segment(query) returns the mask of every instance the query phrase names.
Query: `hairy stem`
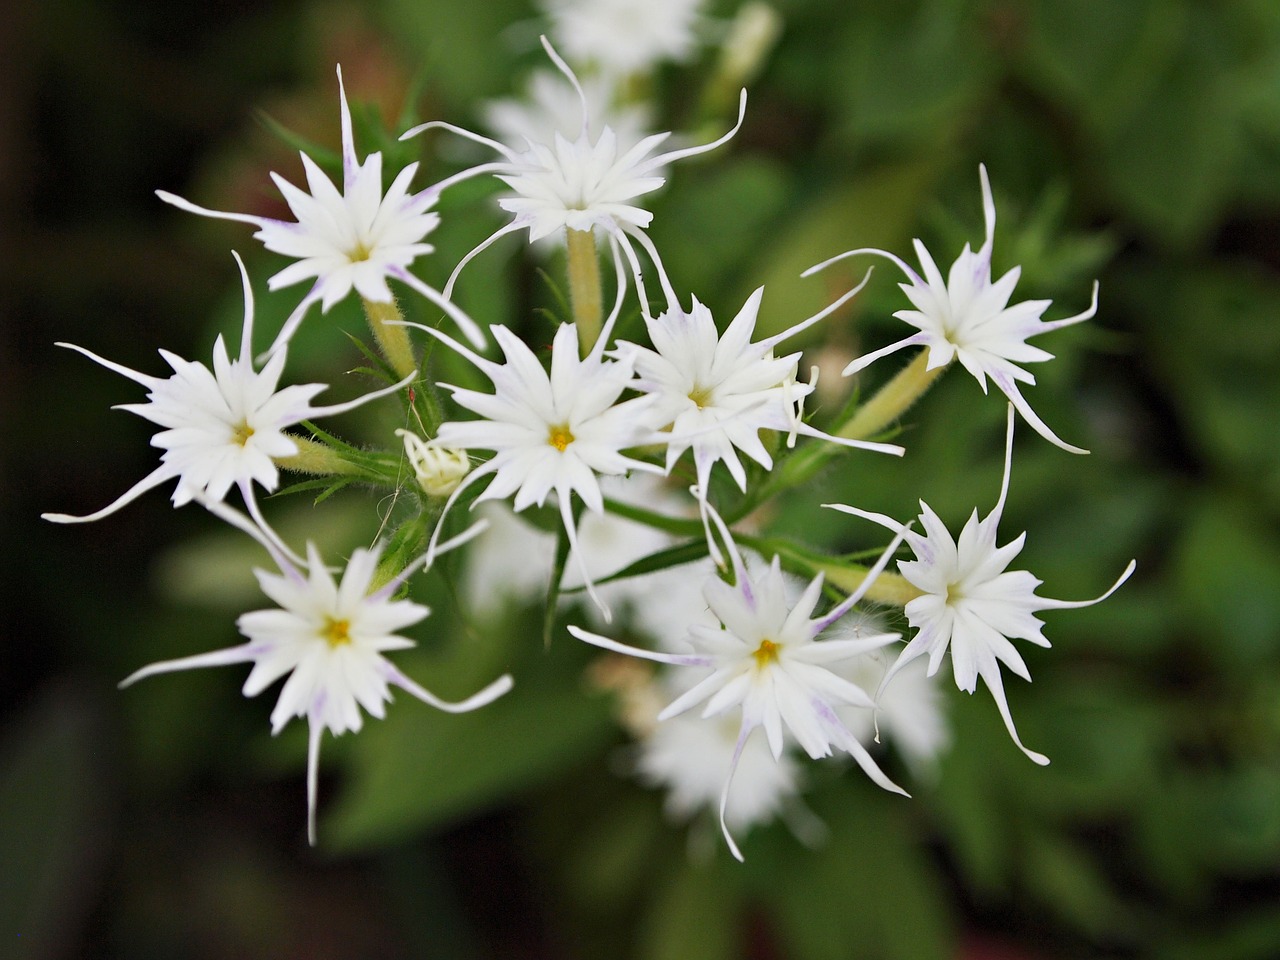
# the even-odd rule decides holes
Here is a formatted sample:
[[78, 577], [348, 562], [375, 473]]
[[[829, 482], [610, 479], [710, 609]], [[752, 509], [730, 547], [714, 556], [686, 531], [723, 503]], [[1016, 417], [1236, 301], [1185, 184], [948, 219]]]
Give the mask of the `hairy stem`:
[[391, 324], [386, 321], [402, 321], [403, 316], [394, 300], [387, 302], [375, 302], [362, 298], [362, 305], [371, 330], [382, 354], [399, 377], [405, 377], [417, 369], [407, 327]]
[[927, 366], [929, 350], [924, 348], [914, 359], [867, 401], [859, 405], [851, 419], [834, 433], [838, 436], [848, 439], [867, 439], [879, 433], [896, 420], [923, 395], [947, 367], [946, 365], [929, 370]]
[[601, 283], [598, 258], [593, 230], [582, 231], [566, 228], [567, 242], [567, 257], [570, 298], [574, 322], [578, 330], [581, 353], [587, 354], [594, 345], [601, 332], [603, 312]]
[[[870, 602], [902, 607], [912, 600], [922, 595], [919, 590], [899, 574], [884, 571], [877, 577], [865, 594], [865, 599]], [[814, 570], [823, 572], [827, 583], [831, 584], [848, 593], [855, 591], [860, 585], [867, 572], [866, 568], [854, 564], [834, 563], [812, 563]]]
[[320, 476], [333, 475], [348, 475], [362, 472], [359, 468], [343, 458], [328, 445], [309, 439], [290, 434], [290, 438], [294, 441], [298, 448], [298, 452], [292, 456], [275, 458], [276, 465], [287, 470]]

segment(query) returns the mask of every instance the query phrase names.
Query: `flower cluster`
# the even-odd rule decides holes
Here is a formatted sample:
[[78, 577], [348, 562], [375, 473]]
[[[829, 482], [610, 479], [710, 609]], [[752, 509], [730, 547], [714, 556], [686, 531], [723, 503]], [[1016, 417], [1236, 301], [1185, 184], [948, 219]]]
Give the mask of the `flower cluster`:
[[[242, 692], [251, 697], [283, 679], [270, 724], [276, 733], [296, 716], [308, 720], [307, 833], [314, 844], [320, 736], [360, 730], [365, 712], [381, 719], [395, 687], [441, 711], [468, 711], [490, 704], [513, 686], [506, 673], [463, 701], [447, 703], [406, 676], [386, 655], [415, 644], [407, 635], [430, 611], [407, 595], [443, 552], [467, 546], [473, 596], [489, 606], [543, 589], [571, 620], [566, 634], [604, 650], [626, 726], [638, 737], [636, 776], [668, 791], [668, 808], [680, 818], [713, 809], [728, 850], [742, 860], [736, 834], [781, 815], [808, 841], [819, 832], [796, 824], [807, 763], [850, 760], [879, 788], [906, 795], [885, 770], [880, 728], [914, 771], [929, 765], [951, 738], [934, 678], [949, 650], [955, 686], [971, 694], [981, 676], [1015, 744], [1039, 764], [1048, 759], [1022, 746], [1009, 710], [1000, 665], [1031, 679], [1015, 639], [1048, 647], [1037, 612], [1101, 602], [1132, 574], [1133, 563], [1100, 598], [1076, 602], [1041, 598], [1031, 572], [1009, 569], [1026, 536], [996, 544], [1012, 471], [1014, 410], [1047, 440], [1074, 452], [1037, 417], [1019, 390], [1035, 380], [1021, 365], [1052, 359], [1027, 339], [1093, 316], [1098, 304], [1067, 320], [1042, 321], [1048, 301], [1010, 303], [1019, 270], [991, 280], [995, 209], [986, 169], [979, 168], [987, 237], [976, 253], [966, 245], [945, 277], [919, 240], [920, 275], [889, 250], [853, 249], [808, 270], [866, 252], [900, 267], [909, 306], [894, 314], [917, 332], [847, 363], [846, 377], [900, 348], [923, 346], [931, 376], [957, 358], [985, 390], [989, 378], [1009, 401], [1003, 481], [994, 509], [981, 521], [976, 510], [956, 538], [923, 501], [918, 528], [853, 505], [825, 505], [888, 529], [865, 566], [769, 535], [771, 506], [836, 457], [902, 456], [891, 427], [930, 380], [874, 395], [834, 418], [807, 411], [818, 373], [800, 379], [800, 333], [820, 331], [868, 283], [866, 278], [818, 312], [759, 333], [762, 286], [730, 318], [676, 287], [650, 234], [652, 199], [685, 159], [729, 148], [746, 120], [746, 90], [721, 120], [723, 135], [662, 152], [671, 132], [646, 132], [648, 105], [626, 100], [627, 79], [696, 50], [704, 23], [695, 1], [549, 2], [558, 48], [542, 38], [551, 66], [530, 81], [531, 104], [492, 104], [493, 138], [438, 119], [403, 132], [450, 131], [497, 154], [414, 192], [420, 160], [392, 173], [384, 191], [381, 153], [359, 160], [340, 70], [341, 188], [304, 152], [306, 191], [272, 173], [295, 221], [213, 210], [161, 191], [161, 199], [187, 212], [250, 224], [265, 248], [292, 261], [266, 282], [270, 290], [312, 282], [264, 353], [255, 357], [250, 275], [239, 258], [246, 308], [236, 360], [219, 337], [210, 367], [162, 352], [171, 376], [140, 374], [75, 345], [70, 348], [144, 386], [148, 400], [123, 406], [161, 428], [150, 441], [163, 451], [157, 468], [107, 507], [87, 515], [46, 514], [54, 522], [98, 521], [171, 479], [175, 507], [193, 501], [265, 548], [274, 568], [255, 573], [273, 607], [241, 615], [242, 645], [153, 663], [124, 680], [213, 665], [252, 664]], [[523, 338], [517, 324], [475, 320], [453, 297], [460, 270], [501, 236], [562, 240], [569, 298], [561, 323]], [[257, 493], [277, 490], [283, 468], [337, 487], [353, 479], [395, 496], [368, 548], [354, 548], [337, 578], [312, 541], [296, 552], [268, 522]], [[293, 335], [314, 303], [325, 312], [353, 292], [363, 301], [387, 381], [351, 402], [315, 406], [324, 384], [282, 385]], [[474, 178], [495, 177], [508, 221], [458, 261], [439, 291], [410, 271], [445, 224], [434, 208], [446, 189]], [[394, 396], [403, 414], [381, 447], [347, 445], [311, 422]], [[404, 316], [391, 290], [394, 281], [462, 336]], [[861, 609], [867, 600], [901, 607], [908, 635]], [[466, 527], [460, 516], [474, 508], [487, 519]], [[659, 665], [619, 669], [624, 656]], [[519, 519], [539, 513], [540, 529]], [[243, 510], [227, 502], [236, 487]]]

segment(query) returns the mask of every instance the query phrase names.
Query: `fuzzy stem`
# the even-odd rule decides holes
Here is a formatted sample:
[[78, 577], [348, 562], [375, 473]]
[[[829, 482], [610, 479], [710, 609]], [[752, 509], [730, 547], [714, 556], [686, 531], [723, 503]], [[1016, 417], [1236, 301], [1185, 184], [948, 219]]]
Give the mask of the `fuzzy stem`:
[[408, 520], [390, 536], [388, 548], [384, 551], [369, 585], [369, 593], [375, 593], [402, 574], [406, 567], [426, 550], [429, 533], [436, 526], [443, 508], [443, 499], [433, 498], [422, 502], [420, 511]]
[[290, 439], [294, 441], [298, 448], [298, 452], [292, 456], [275, 458], [276, 465], [287, 470], [321, 476], [327, 475], [352, 474], [360, 472], [356, 466], [344, 459], [330, 447], [317, 441], [290, 434]]
[[[866, 592], [865, 597], [867, 601], [900, 607], [923, 594], [918, 589], [899, 574], [886, 571], [881, 573]], [[863, 567], [841, 563], [812, 563], [813, 568], [824, 573], [826, 582], [850, 593], [858, 588], [867, 571]]]
[[382, 353], [398, 377], [405, 377], [416, 370], [417, 366], [407, 328], [399, 325], [391, 325], [386, 321], [400, 321], [404, 319], [395, 301], [377, 302], [362, 298], [362, 305], [371, 330]]
[[601, 283], [598, 258], [593, 229], [585, 231], [566, 229], [567, 243], [567, 261], [570, 296], [574, 322], [578, 330], [581, 353], [585, 355], [591, 350], [601, 331], [603, 312]]
[[876, 435], [898, 418], [924, 394], [948, 365], [927, 369], [929, 350], [924, 349], [906, 366], [865, 403], [859, 405], [851, 419], [834, 433], [838, 436], [848, 439], [867, 439]]

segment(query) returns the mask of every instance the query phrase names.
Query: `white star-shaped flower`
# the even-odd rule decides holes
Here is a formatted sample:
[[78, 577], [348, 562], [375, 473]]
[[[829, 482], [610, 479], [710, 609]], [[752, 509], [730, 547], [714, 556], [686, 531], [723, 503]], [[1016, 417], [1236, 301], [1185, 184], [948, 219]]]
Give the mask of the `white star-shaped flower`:
[[304, 151], [300, 153], [310, 193], [271, 173], [297, 222], [251, 215], [210, 210], [165, 191], [156, 191], [161, 199], [186, 211], [205, 216], [252, 224], [259, 229], [254, 235], [269, 250], [297, 260], [269, 279], [271, 291], [314, 278], [313, 286], [283, 326], [271, 350], [288, 341], [312, 304], [319, 300], [325, 313], [354, 289], [365, 300], [384, 303], [394, 300], [387, 279], [399, 279], [443, 309], [478, 348], [485, 342], [479, 327], [462, 311], [407, 269], [418, 256], [431, 253], [435, 248], [422, 240], [439, 224], [439, 216], [431, 210], [448, 181], [413, 194], [409, 186], [419, 164], [415, 161], [400, 171], [384, 195], [382, 188], [382, 153], [372, 152], [363, 163], [357, 161], [353, 139], [352, 122], [339, 67], [343, 172], [342, 192]]
[[569, 58], [580, 64], [593, 63], [607, 74], [624, 77], [647, 70], [662, 61], [685, 61], [698, 43], [695, 31], [701, 20], [700, 9], [705, 0], [543, 0], [543, 6], [554, 22], [554, 35]]
[[1008, 304], [1022, 269], [1016, 266], [994, 282], [991, 277], [991, 258], [995, 224], [995, 209], [985, 165], [980, 167], [986, 235], [983, 245], [974, 253], [967, 243], [945, 280], [932, 257], [918, 238], [913, 242], [924, 273], [923, 278], [895, 254], [873, 248], [861, 248], [846, 252], [806, 270], [805, 277], [845, 258], [861, 254], [881, 255], [898, 265], [910, 282], [899, 284], [915, 308], [893, 314], [920, 332], [855, 360], [842, 371], [849, 376], [883, 356], [917, 344], [929, 349], [927, 369], [937, 369], [957, 358], [986, 394], [988, 376], [1038, 434], [1065, 450], [1076, 453], [1089, 452], [1060, 440], [1030, 407], [1017, 384], [1035, 385], [1035, 376], [1018, 365], [1049, 360], [1053, 355], [1026, 342], [1029, 338], [1092, 318], [1097, 313], [1098, 285], [1094, 284], [1091, 306], [1082, 313], [1049, 323], [1041, 319], [1051, 300], [1037, 300]]
[[[584, 583], [578, 571], [585, 564], [594, 582], [613, 576], [636, 562], [675, 545], [677, 538], [670, 533], [608, 511], [599, 513], [588, 512], [581, 516], [576, 533], [583, 556], [581, 561], [573, 554], [567, 560], [563, 587], [567, 590], [582, 588]], [[662, 476], [651, 473], [634, 473], [629, 475], [602, 477], [600, 483], [602, 494], [611, 500], [677, 516], [687, 511], [687, 502], [670, 488]], [[653, 589], [668, 591], [672, 570], [668, 568], [647, 575], [613, 580], [606, 584], [597, 584], [597, 593], [612, 610], [625, 609], [635, 617], [641, 616]], [[562, 594], [562, 600], [571, 600], [573, 596]], [[593, 614], [593, 607], [585, 611], [590, 618]]]
[[[915, 660], [896, 673], [891, 684], [883, 682], [893, 662], [883, 647], [851, 659], [842, 666], [841, 674], [862, 688], [877, 691], [875, 708], [845, 707], [839, 711], [847, 726], [865, 744], [881, 741], [881, 735], [907, 762], [914, 773], [928, 775], [936, 772], [936, 761], [949, 745], [951, 737], [940, 680], [928, 675], [926, 662]], [[878, 629], [872, 625], [840, 629], [832, 633], [833, 638], [861, 635], [861, 631]]]
[[591, 135], [592, 122], [585, 93], [576, 76], [543, 37], [546, 52], [577, 91], [582, 110], [580, 133], [572, 141], [557, 132], [550, 143], [527, 140], [525, 149], [517, 149], [440, 120], [424, 123], [404, 133], [402, 140], [432, 128], [447, 129], [489, 147], [503, 159], [482, 164], [456, 175], [452, 180], [491, 172], [515, 191], [515, 195], [498, 200], [501, 207], [516, 216], [475, 247], [459, 262], [443, 291], [449, 297], [462, 267], [502, 236], [527, 229], [531, 243], [566, 229], [587, 232], [598, 226], [609, 238], [617, 259], [619, 247], [625, 255], [640, 293], [642, 311], [649, 316], [640, 263], [632, 242], [638, 243], [652, 260], [669, 301], [675, 300], [659, 257], [645, 231], [654, 216], [633, 202], [660, 188], [666, 179], [657, 172], [675, 161], [715, 149], [735, 136], [745, 117], [746, 91], [742, 90], [738, 119], [732, 129], [712, 143], [653, 154], [671, 133], [653, 134], [628, 149], [621, 148], [617, 132], [606, 124], [597, 138]]
[[235, 647], [149, 665], [133, 673], [119, 685], [124, 688], [147, 676], [190, 669], [252, 662], [253, 666], [243, 688], [244, 696], [253, 697], [287, 674], [270, 720], [275, 735], [294, 717], [306, 717], [309, 725], [307, 781], [309, 842], [316, 843], [315, 821], [320, 736], [326, 728], [335, 735], [362, 729], [362, 708], [375, 718], [383, 719], [393, 684], [435, 708], [457, 714], [487, 705], [512, 687], [512, 678], [506, 674], [461, 703], [443, 701], [403, 674], [382, 654], [415, 646], [413, 641], [397, 633], [427, 617], [429, 608], [408, 600], [392, 600], [408, 571], [373, 593], [369, 590], [379, 560], [379, 550], [355, 549], [339, 584], [335, 582], [312, 543], [308, 543], [307, 575], [303, 575], [284, 558], [277, 555], [282, 575], [254, 570], [262, 590], [279, 608], [244, 613], [236, 625], [249, 642]]
[[[656, 724], [637, 744], [636, 772], [644, 783], [666, 789], [665, 811], [674, 819], [687, 820], [705, 808], [715, 809], [723, 792], [725, 772], [733, 762], [740, 728], [731, 717], [722, 716], [706, 720], [685, 713]], [[743, 746], [734, 774], [735, 788], [726, 801], [725, 822], [731, 832], [741, 833], [754, 825], [771, 821], [800, 790], [801, 774], [799, 763], [789, 750], [775, 759], [764, 739], [750, 737]], [[685, 692], [667, 682], [667, 697]]]
[[586, 358], [579, 358], [576, 328], [561, 324], [552, 343], [550, 372], [544, 370], [532, 350], [502, 325], [490, 328], [506, 359], [505, 365], [484, 359], [435, 329], [409, 323], [432, 334], [469, 359], [495, 385], [493, 395], [442, 383], [459, 405], [479, 415], [480, 419], [441, 423], [435, 441], [443, 446], [494, 451], [494, 457], [471, 472], [446, 502], [446, 512], [466, 488], [483, 477], [493, 477], [476, 502], [511, 497], [517, 513], [532, 505], [542, 506], [553, 491], [586, 588], [608, 619], [608, 610], [596, 592], [576, 534], [571, 495], [575, 492], [589, 510], [598, 514], [605, 508], [597, 476], [623, 474], [633, 469], [660, 473], [662, 468], [623, 455], [620, 451], [637, 445], [650, 434], [646, 410], [651, 401], [646, 396], [618, 402], [623, 391], [633, 385], [631, 364], [603, 359], [603, 335]]
[[741, 490], [746, 490], [746, 472], [738, 456], [738, 450], [769, 470], [773, 459], [758, 436], [761, 429], [804, 434], [848, 446], [902, 455], [901, 446], [832, 437], [806, 424], [800, 417], [800, 403], [814, 388], [795, 379], [799, 353], [775, 358], [774, 346], [827, 316], [860, 290], [861, 284], [819, 313], [772, 337], [752, 343], [763, 288], [756, 289], [721, 336], [709, 310], [694, 297], [689, 312], [675, 306], [646, 323], [653, 349], [622, 341], [616, 353], [634, 362], [637, 375], [636, 388], [654, 397], [653, 422], [670, 425], [667, 432], [657, 435], [667, 443], [666, 467], [669, 473], [685, 450], [693, 448], [698, 490], [705, 496], [712, 466], [722, 460]]
[[[486, 123], [502, 143], [534, 142], [552, 144], [557, 134], [567, 138], [576, 137], [581, 130], [583, 111], [582, 100], [572, 86], [566, 84], [557, 70], [537, 69], [528, 78], [523, 98], [501, 98], [487, 103], [484, 112]], [[581, 77], [582, 95], [586, 98], [591, 124], [587, 135], [594, 140], [600, 137], [606, 125], [612, 129], [623, 152], [642, 140], [650, 126], [646, 105], [628, 104], [619, 106], [614, 104], [615, 87], [608, 79], [600, 76]]]
[[[1118, 579], [1103, 595], [1088, 601], [1067, 601], [1041, 597], [1033, 592], [1042, 582], [1027, 571], [1006, 569], [1024, 546], [1025, 532], [1004, 546], [996, 546], [997, 530], [1007, 496], [1011, 465], [1014, 416], [1010, 405], [1002, 487], [997, 503], [987, 518], [979, 520], [976, 508], [955, 540], [935, 512], [921, 500], [923, 535], [908, 531], [905, 537], [916, 559], [897, 563], [902, 576], [922, 593], [904, 606], [909, 624], [917, 631], [884, 677], [885, 685], [901, 667], [922, 655], [929, 654], [929, 676], [935, 674], [949, 648], [956, 687], [972, 694], [980, 676], [992, 694], [1009, 733], [1019, 748], [1036, 763], [1048, 764], [1048, 757], [1025, 748], [1016, 732], [1003, 687], [1000, 663], [1030, 682], [1028, 667], [1010, 640], [1023, 639], [1044, 647], [1051, 646], [1042, 633], [1043, 622], [1033, 614], [1043, 610], [1086, 607], [1105, 600], [1129, 578], [1137, 564], [1132, 560]], [[829, 504], [831, 508], [878, 522], [892, 530], [902, 529], [892, 518], [843, 505]]]
[[[159, 466], [108, 506], [87, 516], [46, 513], [44, 519], [61, 523], [95, 521], [116, 511], [147, 491], [172, 479], [178, 480], [172, 496], [175, 508], [196, 499], [207, 506], [220, 505], [233, 485], [239, 489], [256, 523], [269, 531], [256, 502], [254, 483], [271, 492], [280, 480], [274, 459], [297, 454], [297, 444], [284, 430], [303, 421], [338, 414], [402, 389], [417, 374], [349, 402], [326, 406], [313, 406], [311, 400], [327, 387], [323, 383], [277, 387], [288, 355], [284, 346], [271, 354], [261, 371], [255, 369], [252, 348], [254, 302], [248, 276], [238, 255], [233, 254], [241, 270], [245, 308], [239, 359], [231, 360], [220, 334], [215, 343], [211, 368], [161, 349], [160, 354], [175, 372], [167, 378], [149, 376], [105, 359], [76, 344], [59, 343], [144, 386], [148, 391], [146, 402], [118, 406], [164, 428], [152, 438], [151, 445], [164, 450]], [[235, 523], [225, 509], [214, 511]]]
[[719, 808], [722, 831], [733, 855], [741, 861], [742, 855], [728, 829], [725, 818], [730, 785], [747, 740], [756, 727], [762, 727], [774, 759], [782, 757], [786, 731], [812, 759], [830, 755], [833, 747], [847, 751], [879, 787], [899, 793], [905, 793], [883, 773], [865, 748], [840, 720], [835, 709], [843, 704], [871, 707], [874, 703], [864, 690], [839, 676], [828, 666], [893, 642], [899, 635], [888, 633], [835, 641], [819, 641], [818, 636], [853, 607], [882, 571], [902, 537], [902, 531], [853, 594], [824, 616], [811, 618], [822, 592], [823, 575], [814, 578], [794, 605], [787, 604], [786, 586], [777, 557], [761, 579], [751, 577], [722, 520], [711, 512], [731, 555], [735, 585], [713, 576], [704, 587], [705, 600], [722, 627], [690, 626], [688, 642], [695, 652], [686, 654], [642, 650], [570, 625], [571, 635], [602, 648], [662, 663], [708, 669], [709, 673], [666, 707], [658, 716], [659, 723], [705, 701], [702, 717], [712, 718], [740, 706], [741, 720], [737, 741], [721, 790]]

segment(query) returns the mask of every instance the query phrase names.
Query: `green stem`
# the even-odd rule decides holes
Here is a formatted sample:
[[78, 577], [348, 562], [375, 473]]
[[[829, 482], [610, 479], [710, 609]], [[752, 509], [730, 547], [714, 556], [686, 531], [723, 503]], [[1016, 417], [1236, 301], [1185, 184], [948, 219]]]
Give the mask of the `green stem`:
[[[778, 554], [816, 574], [822, 571], [828, 583], [850, 593], [858, 589], [869, 568], [830, 558], [825, 558], [793, 548], [771, 538], [737, 532], [734, 540], [740, 545], [755, 550], [763, 555]], [[606, 499], [605, 505], [608, 512], [678, 536], [700, 537], [702, 533], [701, 523], [697, 520], [670, 517], [628, 504]], [[920, 595], [920, 591], [898, 574], [885, 571], [872, 584], [865, 595], [867, 601], [900, 607]]]
[[403, 316], [394, 300], [387, 302], [375, 302], [362, 298], [362, 305], [371, 330], [382, 354], [399, 377], [405, 377], [416, 370], [417, 366], [407, 328], [400, 325], [393, 325], [387, 321], [403, 321]]
[[[763, 556], [775, 554], [782, 558], [785, 566], [789, 561], [811, 575], [822, 573], [827, 584], [838, 588], [846, 593], [852, 593], [860, 587], [870, 568], [848, 561], [821, 555], [779, 540], [739, 534], [736, 538], [738, 542], [755, 550]], [[884, 571], [872, 582], [864, 597], [869, 602], [901, 607], [911, 600], [921, 595], [920, 591], [899, 574]]]
[[910, 364], [904, 368], [865, 403], [859, 405], [851, 419], [834, 433], [838, 436], [847, 439], [867, 439], [879, 433], [898, 418], [920, 398], [947, 367], [943, 365], [930, 370], [927, 366], [929, 352], [927, 348], [920, 352]]
[[320, 476], [333, 475], [349, 475], [363, 472], [359, 468], [346, 460], [330, 447], [320, 442], [290, 434], [290, 439], [294, 441], [298, 448], [298, 452], [292, 456], [275, 458], [276, 465], [287, 470]]
[[[909, 601], [922, 595], [918, 589], [899, 574], [886, 571], [880, 574], [864, 594], [867, 601], [903, 608]], [[826, 582], [839, 588], [847, 593], [852, 593], [859, 587], [867, 572], [866, 568], [845, 563], [815, 563], [809, 559], [803, 562], [813, 567], [815, 572], [824, 572]]]
[[585, 356], [594, 345], [601, 332], [603, 313], [603, 306], [599, 263], [593, 230], [582, 231], [566, 228], [568, 278], [573, 319], [578, 331], [581, 352]]
[[425, 551], [430, 532], [434, 529], [443, 506], [442, 502], [424, 503], [421, 510], [394, 531], [389, 538], [369, 587], [369, 592], [375, 592], [389, 583]]

